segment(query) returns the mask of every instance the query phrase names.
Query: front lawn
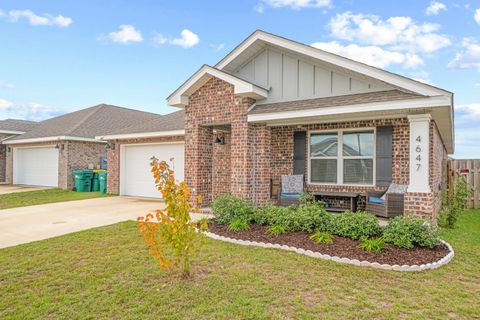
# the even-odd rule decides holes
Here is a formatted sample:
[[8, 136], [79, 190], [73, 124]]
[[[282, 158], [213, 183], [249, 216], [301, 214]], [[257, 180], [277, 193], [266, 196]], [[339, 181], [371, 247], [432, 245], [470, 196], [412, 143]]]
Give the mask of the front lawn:
[[95, 198], [109, 196], [98, 192], [76, 192], [59, 189], [44, 189], [46, 190], [41, 190], [22, 192], [6, 194], [0, 195], [0, 210], [4, 209], [27, 206], [51, 203]]
[[157, 268], [156, 262], [147, 252], [133, 221], [0, 250], [0, 319], [50, 319], [57, 318], [80, 319], [263, 319], [310, 319], [323, 318], [394, 319], [398, 318], [443, 319], [452, 318], [463, 319], [479, 317], [480, 311], [480, 209], [462, 214], [456, 229], [442, 232], [442, 238], [451, 243], [457, 253], [450, 264], [437, 270], [415, 273], [402, 273], [362, 268], [315, 259], [285, 251], [241, 246], [206, 238], [193, 267], [193, 278], [188, 280], [168, 276]]

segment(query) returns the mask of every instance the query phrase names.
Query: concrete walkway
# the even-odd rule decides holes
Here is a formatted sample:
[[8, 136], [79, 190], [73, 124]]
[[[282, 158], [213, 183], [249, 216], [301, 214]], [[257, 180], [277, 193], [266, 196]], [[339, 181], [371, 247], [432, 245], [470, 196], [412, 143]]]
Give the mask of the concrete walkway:
[[[109, 225], [124, 221], [131, 220], [160, 208], [165, 205], [160, 200], [128, 197], [110, 197], [57, 203], [1, 210], [0, 211], [0, 248], [2, 248], [49, 238], [96, 227]], [[197, 220], [204, 216], [195, 214], [192, 219]]]
[[0, 185], [0, 195], [5, 194], [16, 193], [21, 192], [34, 191], [41, 190], [50, 189], [50, 187], [32, 186], [22, 185], [0, 184]]

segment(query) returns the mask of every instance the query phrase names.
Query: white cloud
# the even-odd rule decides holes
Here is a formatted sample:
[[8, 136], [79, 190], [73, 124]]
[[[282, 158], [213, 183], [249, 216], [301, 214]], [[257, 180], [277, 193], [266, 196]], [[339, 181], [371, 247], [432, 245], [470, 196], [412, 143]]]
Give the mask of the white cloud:
[[408, 53], [404, 53], [386, 50], [377, 46], [361, 46], [354, 44], [343, 45], [336, 41], [330, 42], [317, 42], [312, 44], [311, 46], [336, 54], [374, 66], [380, 68], [385, 68], [391, 65], [402, 65], [406, 68], [415, 68], [424, 64], [423, 60], [417, 55]]
[[23, 18], [27, 19], [31, 25], [36, 26], [51, 26], [66, 27], [73, 23], [73, 21], [71, 18], [61, 15], [53, 16], [49, 14], [39, 15], [35, 14], [32, 10], [12, 10], [7, 13], [9, 14], [4, 13], [0, 13], [0, 16], [7, 17], [10, 22], [16, 22]]
[[[262, 2], [272, 7], [277, 8], [284, 7], [288, 7], [296, 10], [304, 8], [316, 8], [329, 7], [331, 4], [331, 0], [262, 0]], [[260, 12], [263, 13], [263, 7]]]
[[[180, 37], [176, 38], [168, 38], [158, 33], [154, 36], [153, 40], [154, 44], [159, 45], [167, 44], [176, 45], [180, 46], [184, 48], [190, 48], [196, 45], [201, 41], [198, 35], [187, 29], [181, 31]], [[222, 44], [218, 45], [221, 46]]]
[[258, 13], [263, 14], [265, 9], [265, 5], [263, 3], [259, 3], [255, 5], [253, 9]]
[[474, 18], [477, 23], [480, 24], [480, 8], [476, 10], [475, 13]]
[[445, 11], [447, 10], [447, 6], [443, 3], [435, 1], [431, 1], [429, 5], [426, 10], [426, 14], [429, 16], [434, 15], [438, 15], [442, 10]]
[[15, 86], [13, 84], [4, 82], [0, 82], [0, 88], [11, 89], [15, 88]]
[[480, 44], [475, 39], [469, 38], [464, 38], [462, 44], [463, 50], [457, 53], [454, 59], [448, 63], [448, 68], [465, 69], [475, 69], [480, 71]]
[[34, 103], [19, 104], [0, 98], [0, 118], [12, 118], [29, 120], [38, 121], [43, 120], [63, 114], [64, 112], [59, 109], [49, 107], [38, 103]]
[[173, 45], [177, 45], [180, 46], [184, 48], [190, 48], [196, 45], [200, 42], [200, 39], [198, 35], [187, 29], [185, 29], [181, 31], [181, 36], [178, 38], [173, 39], [169, 42]]
[[143, 38], [140, 32], [141, 31], [136, 30], [134, 26], [130, 25], [121, 25], [119, 26], [120, 30], [116, 32], [110, 32], [108, 35], [108, 39], [116, 43], [125, 44], [127, 44], [131, 42], [139, 42], [143, 41]]
[[410, 17], [401, 16], [391, 17], [385, 20], [375, 15], [354, 14], [351, 12], [346, 12], [338, 14], [330, 20], [329, 27], [333, 38], [351, 41], [355, 41], [365, 45], [388, 46], [390, 49], [414, 52], [432, 53], [451, 44], [450, 39], [443, 35], [436, 33], [441, 27], [437, 24], [428, 23], [418, 24]]
[[475, 86], [476, 87], [480, 87], [480, 83], [475, 83], [474, 87]]
[[470, 119], [474, 121], [476, 120], [480, 120], [480, 103], [475, 103], [471, 104], [464, 104], [456, 105], [455, 107], [455, 111], [461, 114], [465, 115]]
[[210, 47], [217, 51], [220, 51], [224, 49], [225, 48], [225, 44], [223, 43], [219, 43], [221, 44], [211, 44]]

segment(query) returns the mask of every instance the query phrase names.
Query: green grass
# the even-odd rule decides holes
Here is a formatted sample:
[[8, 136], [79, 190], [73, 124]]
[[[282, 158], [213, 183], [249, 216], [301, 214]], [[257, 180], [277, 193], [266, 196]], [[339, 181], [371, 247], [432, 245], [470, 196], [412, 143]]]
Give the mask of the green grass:
[[27, 206], [51, 203], [95, 198], [109, 196], [95, 192], [83, 192], [85, 193], [69, 191], [58, 189], [44, 189], [46, 190], [41, 190], [4, 194], [0, 195], [0, 210], [4, 209]]
[[456, 255], [451, 263], [437, 270], [415, 273], [402, 273], [363, 268], [329, 262], [279, 250], [242, 246], [206, 239], [196, 258], [191, 279], [183, 280], [177, 276], [169, 276], [158, 268], [157, 264], [147, 252], [133, 221], [0, 250], [0, 319], [254, 319], [346, 319], [471, 319], [480, 316], [480, 209], [463, 214], [456, 229], [442, 232], [442, 237], [453, 245]]

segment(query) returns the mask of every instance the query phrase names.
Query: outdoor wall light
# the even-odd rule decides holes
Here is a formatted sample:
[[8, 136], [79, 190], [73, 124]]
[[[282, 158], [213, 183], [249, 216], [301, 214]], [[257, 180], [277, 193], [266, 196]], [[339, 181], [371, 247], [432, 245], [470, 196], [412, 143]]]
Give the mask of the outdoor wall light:
[[113, 143], [109, 144], [108, 142], [105, 146], [106, 149], [110, 149], [115, 150], [115, 144]]
[[56, 143], [55, 148], [60, 150], [64, 150], [64, 144], [57, 144]]
[[7, 152], [11, 152], [11, 147], [7, 147]]
[[220, 143], [218, 144], [224, 145], [225, 143], [225, 137], [221, 136], [219, 138], [218, 136], [215, 140], [215, 143]]

